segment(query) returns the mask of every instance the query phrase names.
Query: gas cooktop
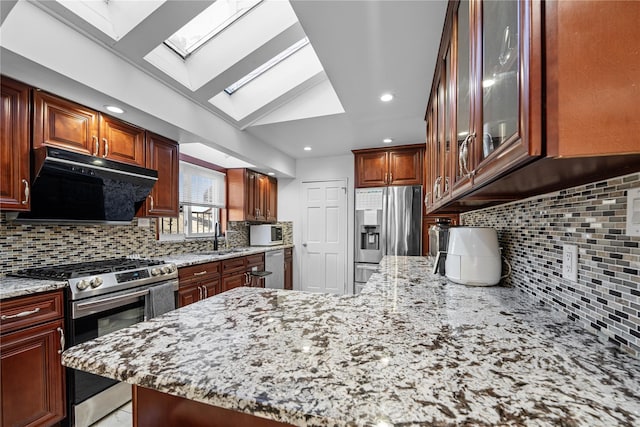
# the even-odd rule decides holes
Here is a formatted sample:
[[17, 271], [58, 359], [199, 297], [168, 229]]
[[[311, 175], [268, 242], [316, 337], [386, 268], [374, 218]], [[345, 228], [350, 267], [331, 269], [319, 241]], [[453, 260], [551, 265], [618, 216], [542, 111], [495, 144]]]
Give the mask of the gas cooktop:
[[64, 280], [68, 281], [72, 299], [78, 299], [117, 291], [142, 285], [148, 285], [177, 277], [177, 267], [173, 264], [157, 260], [120, 258], [98, 261], [86, 262], [25, 269], [10, 274], [14, 276], [50, 280]]

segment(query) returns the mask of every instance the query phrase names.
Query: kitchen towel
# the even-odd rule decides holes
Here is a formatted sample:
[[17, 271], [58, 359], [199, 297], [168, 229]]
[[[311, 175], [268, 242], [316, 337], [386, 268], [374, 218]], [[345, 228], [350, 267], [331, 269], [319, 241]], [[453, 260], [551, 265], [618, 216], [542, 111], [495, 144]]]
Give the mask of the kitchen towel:
[[149, 288], [149, 293], [147, 297], [146, 306], [147, 312], [146, 314], [147, 320], [175, 309], [174, 283], [170, 282]]

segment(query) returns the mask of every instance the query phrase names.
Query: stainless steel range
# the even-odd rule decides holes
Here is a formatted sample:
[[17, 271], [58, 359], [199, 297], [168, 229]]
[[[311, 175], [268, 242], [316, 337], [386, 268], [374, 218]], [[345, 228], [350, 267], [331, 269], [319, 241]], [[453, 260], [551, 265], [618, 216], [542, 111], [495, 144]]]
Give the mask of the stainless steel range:
[[[120, 258], [102, 261], [80, 263], [21, 270], [12, 275], [34, 278], [68, 281], [66, 325], [67, 342], [72, 346], [129, 326], [147, 319], [149, 311], [149, 294], [151, 288], [159, 286], [172, 293], [175, 302], [175, 293], [178, 289], [177, 268], [175, 264], [154, 260]], [[131, 399], [131, 386], [99, 376], [67, 368], [67, 425], [87, 427]]]

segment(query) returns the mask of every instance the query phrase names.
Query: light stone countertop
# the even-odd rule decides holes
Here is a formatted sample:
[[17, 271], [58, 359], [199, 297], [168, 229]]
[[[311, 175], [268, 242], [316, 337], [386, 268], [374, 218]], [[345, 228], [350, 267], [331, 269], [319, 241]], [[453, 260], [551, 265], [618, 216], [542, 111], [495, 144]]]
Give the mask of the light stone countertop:
[[0, 279], [0, 300], [8, 299], [13, 297], [26, 296], [65, 288], [69, 285], [67, 281], [60, 281], [36, 279], [16, 277], [6, 276], [2, 276]]
[[[68, 285], [67, 281], [37, 279], [8, 276], [0, 276], [0, 300], [46, 292], [67, 287]], [[294, 245], [277, 245], [279, 246], [261, 247], [247, 247], [234, 249], [233, 251], [223, 255], [216, 255], [211, 252], [199, 253], [180, 254], [157, 257], [154, 259], [160, 259], [168, 263], [175, 263], [179, 268], [182, 267], [232, 258], [288, 248], [292, 248]]]
[[72, 348], [62, 353], [64, 365], [189, 399], [301, 426], [521, 425], [640, 426], [640, 361], [598, 341], [596, 337], [547, 307], [531, 304], [526, 295], [512, 288], [479, 288], [456, 285], [431, 274], [431, 259], [421, 257], [386, 257], [359, 296], [343, 296], [254, 288], [238, 288]]

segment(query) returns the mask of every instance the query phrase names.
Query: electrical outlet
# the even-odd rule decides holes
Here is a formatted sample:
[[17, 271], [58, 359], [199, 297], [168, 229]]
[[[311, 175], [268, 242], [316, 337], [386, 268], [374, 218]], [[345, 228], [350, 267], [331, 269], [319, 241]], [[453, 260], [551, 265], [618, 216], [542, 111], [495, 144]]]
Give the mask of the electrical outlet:
[[563, 250], [562, 275], [564, 279], [570, 280], [577, 283], [577, 274], [578, 254], [577, 245], [563, 245]]

